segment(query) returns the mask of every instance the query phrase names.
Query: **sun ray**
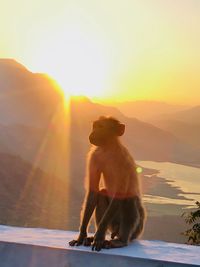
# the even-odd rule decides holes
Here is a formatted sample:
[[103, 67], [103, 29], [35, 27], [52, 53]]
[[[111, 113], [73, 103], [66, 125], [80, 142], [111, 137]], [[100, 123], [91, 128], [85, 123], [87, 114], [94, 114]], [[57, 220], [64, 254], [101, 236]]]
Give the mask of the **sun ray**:
[[[31, 194], [32, 190], [33, 183], [35, 183], [35, 175], [35, 171], [41, 163], [46, 163], [45, 169], [50, 167], [46, 165], [53, 165], [54, 172], [48, 177], [51, 179], [48, 184], [44, 185], [45, 195], [41, 197], [40, 209], [41, 214], [38, 219], [41, 223], [46, 221], [47, 225], [49, 218], [41, 211], [48, 207], [48, 211], [52, 210], [51, 209], [48, 204], [52, 195], [59, 191], [58, 184], [60, 180], [66, 179], [64, 184], [68, 185], [65, 192], [66, 197], [61, 194], [57, 193], [57, 200], [55, 204], [62, 202], [63, 197], [68, 198], [69, 196], [69, 188], [70, 166], [70, 146], [69, 142], [70, 136], [70, 106], [69, 102], [67, 103], [66, 99], [62, 99], [64, 100], [57, 106], [57, 108], [49, 121], [49, 123], [45, 131], [43, 138], [39, 147], [33, 163], [33, 166], [28, 175], [24, 186], [22, 190], [18, 200], [15, 206], [15, 217], [19, 212], [23, 205], [27, 195]], [[58, 225], [62, 215], [61, 209], [57, 208], [59, 216], [53, 222], [57, 221]], [[39, 177], [40, 181], [44, 179], [45, 182], [45, 176], [43, 177]], [[46, 152], [48, 152], [48, 159], [45, 158]], [[67, 206], [66, 208], [66, 219], [68, 213]], [[42, 174], [46, 175], [46, 171]]]

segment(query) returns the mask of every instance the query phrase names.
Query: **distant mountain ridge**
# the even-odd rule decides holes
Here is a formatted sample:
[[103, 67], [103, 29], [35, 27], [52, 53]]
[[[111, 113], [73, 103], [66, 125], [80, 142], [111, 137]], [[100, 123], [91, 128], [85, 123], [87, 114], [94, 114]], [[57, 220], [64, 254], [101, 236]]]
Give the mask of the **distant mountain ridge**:
[[[6, 59], [0, 67], [2, 69], [6, 64], [6, 75], [0, 77], [0, 123], [5, 124], [10, 124], [9, 128], [2, 127], [0, 135], [5, 147], [16, 148], [13, 153], [17, 153], [22, 154], [25, 160], [34, 159], [45, 137], [45, 151], [41, 155], [39, 163], [48, 161], [50, 153], [52, 162], [44, 163], [38, 166], [53, 166], [54, 157], [58, 159], [62, 149], [64, 140], [66, 139], [66, 125], [70, 133], [70, 140], [72, 163], [79, 159], [80, 165], [80, 170], [83, 170], [85, 155], [89, 148], [88, 135], [90, 131], [92, 121], [103, 115], [113, 115], [126, 124], [126, 133], [123, 139], [125, 143], [134, 155], [136, 159], [145, 160], [170, 161], [188, 164], [196, 164], [200, 162], [200, 158], [199, 151], [192, 148], [188, 145], [169, 132], [135, 118], [129, 118], [122, 114], [117, 108], [94, 103], [85, 97], [83, 102], [79, 99], [72, 99], [70, 105], [70, 121], [65, 116], [63, 106], [63, 96], [48, 79], [44, 77], [38, 80], [38, 75], [23, 69], [20, 64], [18, 69], [17, 63], [9, 60], [5, 65]], [[17, 74], [13, 74], [13, 67], [19, 70]], [[12, 75], [17, 76], [18, 80], [12, 80]], [[6, 89], [10, 81], [13, 86]], [[20, 136], [23, 136], [23, 131], [25, 139], [20, 141]], [[31, 89], [26, 86], [31, 84]], [[55, 129], [60, 129], [59, 134]], [[2, 97], [2, 91], [6, 93]], [[5, 131], [10, 132], [7, 136]]]
[[128, 101], [121, 103], [115, 103], [114, 106], [118, 108], [123, 114], [129, 117], [134, 117], [142, 120], [147, 121], [150, 119], [155, 118], [161, 114], [173, 114], [173, 113], [187, 109], [190, 106], [183, 105], [167, 104], [169, 103], [158, 101], [147, 101], [139, 100], [137, 101]]
[[172, 114], [164, 114], [156, 117], [149, 120], [149, 122], [156, 126], [173, 134], [178, 138], [184, 142], [197, 149], [200, 149], [200, 138], [199, 140], [200, 132], [200, 105], [182, 111], [176, 112]]
[[190, 108], [177, 112], [174, 113], [170, 115], [164, 115], [160, 117], [160, 119], [173, 120], [178, 121], [189, 124], [194, 125], [200, 125], [200, 105]]
[[[195, 149], [191, 149], [189, 145], [185, 144], [172, 134], [170, 132], [159, 129], [161, 128], [156, 127], [149, 123], [143, 122], [137, 119], [133, 118], [128, 118], [121, 113], [116, 108], [104, 106], [99, 104], [89, 103], [85, 102], [80, 104], [74, 103], [74, 107], [72, 107], [72, 129], [76, 132], [81, 133], [83, 137], [86, 137], [82, 140], [87, 140], [87, 136], [89, 132], [91, 126], [91, 122], [99, 116], [103, 114], [106, 115], [111, 115], [117, 118], [126, 124], [126, 131], [123, 139], [125, 143], [129, 148], [133, 154], [137, 159], [149, 160], [164, 161], [169, 161], [183, 163], [189, 162], [192, 156], [194, 161], [199, 162], [199, 151], [195, 151]], [[84, 114], [86, 116], [80, 116], [80, 114]]]

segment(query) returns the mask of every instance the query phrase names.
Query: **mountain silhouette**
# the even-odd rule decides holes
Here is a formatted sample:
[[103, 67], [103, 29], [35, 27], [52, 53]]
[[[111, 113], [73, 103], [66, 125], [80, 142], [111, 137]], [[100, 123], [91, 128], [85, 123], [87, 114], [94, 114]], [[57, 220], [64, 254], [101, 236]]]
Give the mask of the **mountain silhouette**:
[[7, 224], [11, 225], [43, 227], [60, 228], [64, 228], [65, 224], [67, 227], [67, 209], [68, 203], [67, 184], [65, 183], [57, 177], [48, 174], [38, 168], [33, 168], [31, 164], [23, 160], [18, 156], [14, 156], [3, 153], [0, 153], [0, 224]]
[[22, 65], [11, 59], [0, 59], [0, 122], [7, 124], [14, 123], [14, 124], [18, 123], [37, 126], [40, 125], [45, 125], [51, 118], [61, 102], [63, 97], [53, 81], [47, 75], [43, 74], [33, 73], [29, 71]]
[[188, 124], [195, 125], [200, 125], [200, 105], [198, 105], [191, 108], [182, 110], [183, 111], [176, 112], [172, 114], [168, 115], [166, 114], [160, 117], [160, 119], [164, 119], [180, 121]]
[[101, 115], [110, 115], [115, 117], [122, 121], [126, 126], [126, 131], [123, 140], [129, 148], [136, 159], [143, 160], [167, 161], [183, 163], [195, 163], [199, 163], [199, 153], [188, 145], [181, 141], [179, 139], [169, 132], [161, 129], [150, 124], [134, 118], [129, 118], [123, 115], [118, 109], [94, 103], [90, 102], [76, 102], [72, 103], [72, 131], [75, 135], [74, 139], [76, 139], [76, 133], [79, 133], [83, 137], [83, 140], [79, 138], [82, 143], [87, 142], [87, 137], [91, 128], [91, 122], [93, 121]]
[[[63, 96], [52, 81], [45, 75], [32, 73], [15, 61], [3, 59], [0, 63], [1, 74], [0, 79], [1, 92], [0, 119], [1, 128], [0, 135], [0, 139], [5, 152], [21, 156], [24, 160], [28, 160], [33, 163], [35, 167], [39, 167], [57, 176], [65, 177], [66, 168], [63, 167], [66, 159], [64, 155], [63, 149], [66, 138], [66, 132], [67, 128], [69, 132], [69, 142], [66, 148], [70, 153], [71, 171], [84, 174], [85, 157], [90, 145], [87, 138], [91, 128], [91, 123], [101, 115], [110, 115], [117, 118], [126, 124], [126, 132], [123, 140], [137, 160], [149, 160], [177, 162], [187, 164], [200, 164], [200, 158], [199, 151], [187, 144], [169, 132], [135, 118], [129, 118], [122, 114], [117, 108], [94, 103], [85, 97], [72, 99], [69, 104], [70, 116], [69, 121], [66, 117], [63, 102]], [[39, 160], [35, 160], [38, 152], [43, 146]], [[79, 162], [79, 171], [77, 171], [76, 162]], [[60, 166], [55, 168], [56, 163]]]
[[153, 118], [155, 118], [154, 119], [158, 117], [162, 114], [172, 114], [179, 111], [185, 110], [185, 109], [189, 107], [185, 105], [181, 105], [169, 104], [164, 102], [158, 101], [151, 101], [140, 100], [136, 101], [128, 101], [120, 103], [115, 103], [115, 107], [117, 107], [122, 113], [128, 117], [133, 117], [137, 118], [141, 120], [148, 121]]
[[200, 143], [199, 139], [200, 133], [200, 106], [196, 106], [189, 109], [186, 109], [182, 111], [173, 113], [174, 114], [163, 114], [148, 121], [154, 125], [173, 134], [178, 138], [192, 147], [197, 148], [195, 149], [200, 149]]

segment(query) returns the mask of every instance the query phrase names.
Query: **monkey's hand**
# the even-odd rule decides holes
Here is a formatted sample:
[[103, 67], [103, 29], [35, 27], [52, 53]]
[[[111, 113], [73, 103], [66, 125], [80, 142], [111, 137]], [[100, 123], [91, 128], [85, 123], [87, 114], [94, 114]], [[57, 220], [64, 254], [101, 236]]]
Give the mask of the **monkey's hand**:
[[103, 248], [105, 248], [105, 244], [106, 240], [105, 239], [105, 235], [98, 232], [97, 232], [94, 237], [94, 240], [92, 244], [92, 250], [95, 251], [93, 250], [99, 251]]
[[80, 233], [78, 238], [75, 240], [70, 241], [69, 244], [71, 246], [78, 246], [83, 244], [85, 239], [87, 238], [87, 234], [85, 233]]

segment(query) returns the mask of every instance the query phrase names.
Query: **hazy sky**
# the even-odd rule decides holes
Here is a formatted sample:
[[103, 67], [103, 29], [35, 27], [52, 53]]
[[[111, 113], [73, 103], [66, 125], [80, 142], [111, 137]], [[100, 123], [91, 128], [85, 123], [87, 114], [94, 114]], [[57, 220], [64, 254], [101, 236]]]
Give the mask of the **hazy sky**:
[[200, 0], [93, 0], [0, 0], [0, 57], [11, 57], [22, 63], [29, 69], [35, 72], [45, 72], [53, 76], [62, 86], [65, 90], [75, 94], [85, 94], [90, 97], [116, 101], [143, 99], [151, 99], [179, 103], [200, 104]]

